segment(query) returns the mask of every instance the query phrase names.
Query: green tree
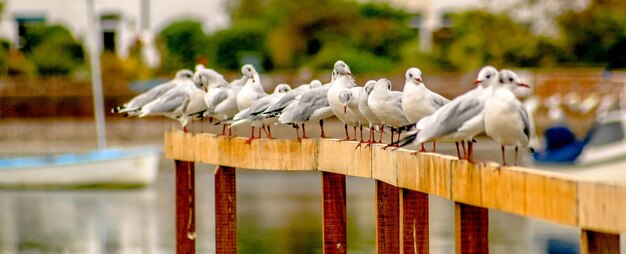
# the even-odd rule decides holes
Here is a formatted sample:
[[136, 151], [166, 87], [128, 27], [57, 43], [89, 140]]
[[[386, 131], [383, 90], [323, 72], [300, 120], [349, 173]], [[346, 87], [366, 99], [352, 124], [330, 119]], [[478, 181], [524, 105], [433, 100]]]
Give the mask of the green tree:
[[162, 58], [160, 67], [161, 71], [168, 72], [174, 71], [183, 68], [194, 68], [197, 59], [206, 57], [207, 53], [208, 41], [207, 37], [203, 30], [200, 22], [193, 20], [181, 20], [173, 23], [164, 28], [158, 35], [157, 39], [160, 46]]
[[539, 42], [538, 37], [529, 31], [528, 27], [517, 23], [508, 16], [501, 14], [495, 14], [480, 10], [474, 10], [451, 15], [452, 26], [436, 32], [434, 37], [437, 44], [434, 52], [442, 58], [441, 64], [445, 67], [456, 69], [475, 69], [487, 64], [495, 65], [499, 67], [510, 66], [533, 66], [540, 60], [536, 54], [536, 49]]
[[68, 74], [75, 68], [85, 63], [85, 56], [83, 47], [64, 26], [58, 25], [35, 24], [28, 27], [25, 37], [25, 43], [21, 50], [29, 61], [33, 62], [37, 69], [37, 72], [41, 75], [64, 75]]
[[590, 3], [588, 7], [580, 11], [571, 11], [561, 15], [558, 19], [559, 26], [561, 27], [561, 37], [566, 50], [570, 55], [570, 61], [591, 64], [605, 64], [609, 67], [614, 68], [622, 68], [626, 67], [626, 56], [623, 55], [626, 50], [626, 5], [623, 1], [599, 0], [595, 0]]

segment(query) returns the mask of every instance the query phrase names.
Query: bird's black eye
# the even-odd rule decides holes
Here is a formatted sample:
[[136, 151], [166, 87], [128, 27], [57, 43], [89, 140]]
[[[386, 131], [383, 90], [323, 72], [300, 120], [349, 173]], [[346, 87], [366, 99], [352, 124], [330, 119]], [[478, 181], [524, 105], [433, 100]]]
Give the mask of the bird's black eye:
[[509, 78], [509, 82], [513, 82], [515, 80], [513, 78]]
[[486, 75], [486, 77], [488, 80], [491, 76], [492, 75]]
[[412, 74], [408, 74], [410, 75], [408, 76], [412, 78], [414, 76]]
[[504, 80], [503, 79], [499, 79], [500, 84], [501, 83], [504, 83]]

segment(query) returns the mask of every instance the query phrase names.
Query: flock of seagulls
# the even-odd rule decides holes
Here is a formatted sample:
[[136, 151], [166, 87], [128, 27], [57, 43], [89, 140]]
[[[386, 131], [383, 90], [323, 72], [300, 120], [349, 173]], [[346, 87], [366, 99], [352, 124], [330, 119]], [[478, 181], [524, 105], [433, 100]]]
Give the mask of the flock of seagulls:
[[[241, 125], [252, 125], [252, 130], [247, 144], [256, 138], [261, 138], [262, 133], [271, 138], [271, 125], [286, 124], [294, 127], [298, 140], [307, 138], [305, 124], [319, 122], [322, 138], [326, 137], [323, 124], [325, 119], [335, 116], [344, 124], [345, 140], [357, 140], [357, 128], [361, 131], [357, 148], [364, 144], [381, 143], [386, 126], [391, 132], [391, 143], [386, 147], [398, 147], [414, 144], [421, 146], [420, 152], [426, 151], [424, 143], [433, 142], [432, 151], [436, 151], [436, 142], [452, 142], [456, 144], [458, 158], [473, 161], [473, 145], [475, 136], [484, 133], [501, 145], [503, 165], [506, 165], [505, 146], [514, 146], [516, 165], [519, 147], [532, 150], [529, 144], [531, 129], [528, 113], [513, 91], [521, 87], [528, 87], [513, 71], [505, 69], [499, 70], [491, 66], [483, 66], [474, 82], [475, 88], [451, 100], [428, 89], [422, 79], [422, 72], [417, 67], [406, 70], [403, 92], [391, 90], [391, 81], [385, 78], [367, 81], [364, 86], [358, 86], [347, 64], [339, 59], [334, 65], [331, 82], [323, 84], [318, 79], [292, 89], [288, 84], [279, 84], [270, 95], [264, 91], [260, 76], [253, 65], [246, 64], [241, 68], [242, 77], [229, 83], [216, 71], [200, 66], [196, 67], [195, 73], [189, 70], [180, 70], [173, 80], [157, 86], [137, 96], [122, 106], [111, 109], [115, 113], [120, 113], [129, 116], [164, 116], [179, 121], [185, 130], [190, 121], [203, 118], [215, 119], [222, 126], [222, 135], [232, 135], [231, 128]], [[368, 139], [364, 139], [363, 128], [369, 129]], [[350, 137], [349, 126], [353, 128], [353, 138]], [[381, 132], [377, 140], [375, 131]]]

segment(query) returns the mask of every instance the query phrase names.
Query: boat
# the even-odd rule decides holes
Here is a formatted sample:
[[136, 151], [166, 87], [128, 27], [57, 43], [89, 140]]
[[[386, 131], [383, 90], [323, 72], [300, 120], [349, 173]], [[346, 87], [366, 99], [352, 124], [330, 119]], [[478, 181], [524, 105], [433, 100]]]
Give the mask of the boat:
[[162, 152], [159, 147], [108, 148], [106, 144], [106, 135], [101, 75], [100, 71], [99, 46], [98, 30], [94, 17], [95, 10], [93, 0], [89, 0], [87, 6], [87, 15], [93, 42], [90, 48], [90, 59], [92, 70], [92, 83], [97, 140], [98, 148], [92, 151], [51, 155], [32, 156], [28, 157], [0, 158], [0, 188], [76, 188], [97, 187], [101, 188], [116, 187], [136, 187], [149, 185], [155, 181], [158, 170], [158, 161]]
[[146, 186], [152, 183], [156, 180], [159, 158], [162, 151], [156, 147], [137, 147], [133, 148], [109, 148], [80, 153], [6, 158], [0, 158], [0, 188], [8, 188], [12, 189], [19, 188], [126, 188]]
[[[544, 169], [555, 172], [567, 173], [572, 176], [588, 180], [619, 183], [626, 183], [626, 111], [623, 109], [617, 109], [604, 114], [596, 120], [596, 122], [587, 135], [582, 140], [572, 140], [573, 134], [563, 134], [568, 132], [563, 126], [554, 127], [550, 130], [558, 130], [560, 141], [566, 140], [562, 144], [549, 150], [550, 144], [544, 151], [533, 153], [533, 167]], [[551, 142], [547, 136], [547, 144]]]

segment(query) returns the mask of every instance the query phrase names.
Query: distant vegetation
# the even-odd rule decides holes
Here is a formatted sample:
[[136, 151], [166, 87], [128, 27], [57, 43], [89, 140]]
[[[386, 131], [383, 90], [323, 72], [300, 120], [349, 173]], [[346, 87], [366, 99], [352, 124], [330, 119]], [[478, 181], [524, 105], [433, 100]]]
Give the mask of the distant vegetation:
[[[229, 28], [210, 34], [206, 33], [200, 22], [193, 20], [181, 20], [172, 23], [158, 33], [157, 44], [161, 54], [161, 65], [154, 71], [141, 64], [140, 45], [134, 46], [127, 60], [114, 56], [105, 56], [112, 64], [104, 63], [103, 69], [121, 72], [128, 78], [148, 77], [155, 73], [171, 73], [180, 68], [192, 68], [198, 61], [222, 70], [238, 70], [243, 63], [253, 63], [265, 71], [309, 69], [313, 70], [328, 69], [335, 60], [342, 59], [351, 64], [353, 72], [382, 73], [402, 70], [410, 66], [418, 66], [427, 70], [469, 70], [488, 64], [506, 67], [594, 66], [614, 69], [626, 67], [626, 2], [613, 0], [593, 0], [583, 9], [570, 9], [553, 16], [557, 29], [556, 35], [543, 35], [533, 32], [533, 23], [514, 20], [507, 9], [489, 13], [483, 9], [446, 14], [450, 25], [433, 32], [433, 49], [429, 52], [420, 52], [418, 30], [410, 27], [409, 21], [413, 14], [377, 1], [327, 0], [242, 0], [228, 3], [232, 24]], [[11, 75], [67, 75], [87, 67], [85, 51], [80, 42], [64, 26], [39, 24], [29, 28], [23, 46], [18, 50], [7, 41], [0, 41], [0, 68]], [[516, 0], [529, 6], [540, 2], [529, 0]]]

